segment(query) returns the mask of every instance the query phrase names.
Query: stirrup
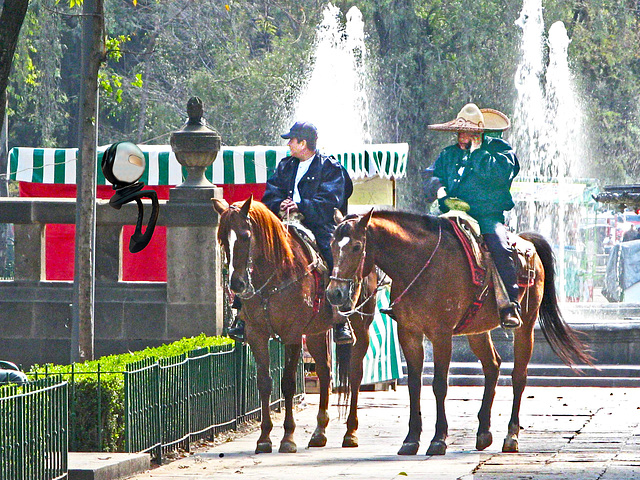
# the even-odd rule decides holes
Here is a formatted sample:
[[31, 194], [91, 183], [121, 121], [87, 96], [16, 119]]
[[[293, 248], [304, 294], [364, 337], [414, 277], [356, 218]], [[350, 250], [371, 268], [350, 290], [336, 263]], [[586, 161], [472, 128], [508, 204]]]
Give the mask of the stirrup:
[[334, 341], [336, 345], [351, 344], [355, 344], [355, 336], [351, 327], [349, 321], [342, 323], [338, 323], [334, 325], [333, 331], [333, 335]]
[[245, 341], [245, 322], [237, 317], [233, 325], [229, 327], [227, 331], [227, 335], [232, 339], [236, 341], [244, 343]]
[[390, 307], [388, 308], [379, 308], [379, 312], [384, 314], [390, 317], [391, 319], [396, 320], [397, 320], [395, 314], [393, 310], [394, 309]]
[[502, 328], [507, 329], [514, 329], [519, 328], [522, 324], [522, 320], [520, 316], [520, 309], [519, 304], [514, 302], [507, 307], [500, 310], [500, 323]]

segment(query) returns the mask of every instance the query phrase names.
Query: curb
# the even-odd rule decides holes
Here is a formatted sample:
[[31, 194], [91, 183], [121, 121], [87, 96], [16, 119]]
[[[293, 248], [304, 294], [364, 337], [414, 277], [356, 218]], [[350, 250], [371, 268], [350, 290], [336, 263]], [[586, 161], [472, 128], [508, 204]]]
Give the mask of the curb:
[[150, 469], [150, 456], [146, 454], [116, 453], [107, 452], [93, 453], [95, 452], [88, 453], [70, 452], [68, 455], [68, 480], [117, 480], [127, 478]]

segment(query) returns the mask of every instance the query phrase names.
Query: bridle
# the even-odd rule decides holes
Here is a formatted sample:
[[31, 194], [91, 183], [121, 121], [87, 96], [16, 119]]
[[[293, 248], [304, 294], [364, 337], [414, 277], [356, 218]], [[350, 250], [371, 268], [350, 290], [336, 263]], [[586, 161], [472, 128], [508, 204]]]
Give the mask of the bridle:
[[363, 247], [360, 253], [360, 257], [358, 265], [354, 272], [354, 278], [343, 278], [332, 275], [329, 278], [330, 280], [343, 283], [347, 283], [349, 290], [349, 298], [351, 298], [355, 290], [355, 289], [359, 287], [363, 279], [363, 275], [364, 263], [366, 256], [366, 233], [364, 239], [362, 243]]
[[[441, 243], [442, 237], [442, 226], [438, 223], [438, 239], [434, 249], [424, 265], [407, 286], [393, 301], [388, 308], [390, 310], [401, 301], [404, 296], [422, 274], [429, 266], [433, 258]], [[346, 282], [349, 286], [349, 298], [352, 298], [355, 287], [360, 285], [362, 281], [362, 271], [366, 254], [366, 236], [359, 265], [354, 274], [354, 278], [348, 279], [332, 276], [329, 278], [338, 282]], [[359, 309], [374, 296], [381, 287], [386, 278], [386, 272], [378, 283], [376, 288], [369, 297], [348, 312], [337, 312], [343, 316], [348, 316], [354, 313], [365, 314]]]
[[[264, 313], [265, 318], [273, 336], [277, 337], [272, 326], [268, 310], [270, 298], [275, 294], [280, 293], [299, 282], [304, 278], [312, 273], [317, 266], [318, 259], [314, 259], [312, 263], [308, 265], [304, 272], [294, 278], [288, 279], [277, 285], [267, 289], [267, 287], [277, 274], [277, 270], [275, 267], [272, 273], [262, 285], [256, 289], [253, 283], [252, 276], [255, 238], [251, 222], [251, 218], [247, 215], [245, 219], [249, 229], [252, 233], [249, 247], [245, 269], [248, 284], [248, 288], [241, 294], [237, 294], [241, 300], [248, 300], [258, 296]], [[238, 212], [241, 210], [236, 206], [233, 205], [228, 208]], [[313, 316], [309, 318], [309, 323], [313, 320]]]
[[[366, 257], [366, 234], [365, 237], [358, 266], [355, 270], [353, 278], [343, 278], [332, 275], [328, 278], [333, 281], [347, 284], [348, 292], [348, 300], [352, 300], [355, 292], [360, 288], [364, 278], [363, 272], [364, 268], [364, 264]], [[386, 279], [386, 274], [383, 274], [376, 287], [369, 296], [350, 310], [348, 311], [341, 311], [337, 309], [337, 313], [341, 316], [348, 317], [355, 313], [365, 316], [375, 316], [373, 314], [362, 311], [362, 309], [377, 293], [381, 288]]]
[[[253, 284], [252, 278], [253, 264], [254, 237], [252, 234], [249, 243], [249, 249], [247, 253], [247, 261], [245, 266], [245, 270], [248, 284], [248, 290], [246, 290], [241, 294], [237, 294], [243, 301], [251, 298], [263, 290], [275, 275], [275, 270], [272, 274], [262, 286], [257, 291]], [[248, 227], [248, 230], [253, 233], [250, 217], [247, 215], [244, 219]], [[234, 211], [240, 213], [240, 208], [232, 204], [229, 209]]]

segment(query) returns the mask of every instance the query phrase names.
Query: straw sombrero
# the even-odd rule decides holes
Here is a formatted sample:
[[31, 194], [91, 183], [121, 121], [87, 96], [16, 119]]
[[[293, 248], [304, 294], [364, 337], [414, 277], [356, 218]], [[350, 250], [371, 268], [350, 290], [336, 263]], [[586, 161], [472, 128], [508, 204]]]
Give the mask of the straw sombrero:
[[463, 107], [454, 120], [440, 124], [428, 125], [428, 129], [437, 131], [481, 133], [488, 131], [502, 132], [510, 127], [510, 120], [505, 114], [497, 110], [488, 108], [480, 109], [474, 103], [469, 103]]

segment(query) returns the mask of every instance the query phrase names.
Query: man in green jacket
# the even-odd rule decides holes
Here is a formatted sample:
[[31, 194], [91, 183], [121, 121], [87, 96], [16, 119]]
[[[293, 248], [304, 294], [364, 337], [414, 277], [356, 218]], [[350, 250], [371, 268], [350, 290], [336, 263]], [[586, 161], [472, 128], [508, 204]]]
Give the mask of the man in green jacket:
[[463, 210], [478, 221], [485, 243], [491, 254], [510, 301], [509, 306], [499, 310], [502, 328], [517, 328], [522, 324], [518, 299], [519, 289], [517, 283], [517, 276], [507, 239], [507, 233], [504, 224], [504, 212], [512, 209], [514, 205], [510, 192], [511, 183], [520, 170], [519, 163], [515, 153], [509, 144], [502, 139], [486, 136], [484, 132], [506, 130], [510, 124], [509, 120], [503, 113], [490, 109], [480, 110], [475, 104], [471, 103], [464, 106], [455, 120], [443, 124], [429, 125], [431, 130], [458, 132], [458, 143], [445, 148], [428, 171], [432, 171], [433, 181], [437, 187], [437, 196], [441, 211], [446, 212], [452, 209]]

